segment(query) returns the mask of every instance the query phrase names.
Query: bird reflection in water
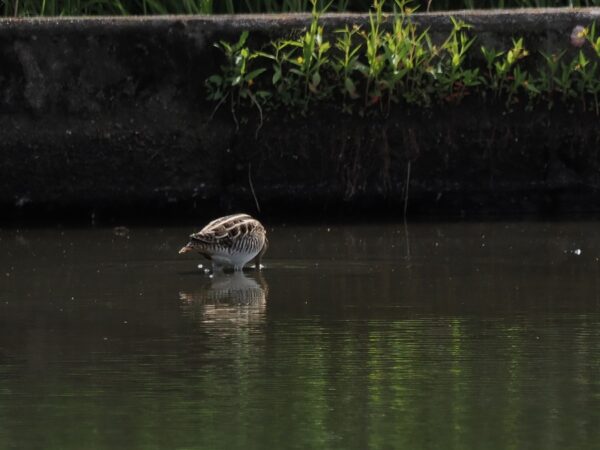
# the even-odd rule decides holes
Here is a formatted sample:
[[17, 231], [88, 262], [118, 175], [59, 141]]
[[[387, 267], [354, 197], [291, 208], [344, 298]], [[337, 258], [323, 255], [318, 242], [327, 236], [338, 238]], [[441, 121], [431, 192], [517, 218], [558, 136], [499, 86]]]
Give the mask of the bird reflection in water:
[[261, 273], [256, 271], [252, 276], [240, 272], [217, 274], [212, 278], [206, 279], [205, 284], [199, 286], [197, 290], [179, 293], [184, 311], [195, 320], [199, 320], [204, 323], [233, 323], [242, 325], [254, 323], [263, 319], [266, 309], [266, 304], [268, 293], [268, 286]]

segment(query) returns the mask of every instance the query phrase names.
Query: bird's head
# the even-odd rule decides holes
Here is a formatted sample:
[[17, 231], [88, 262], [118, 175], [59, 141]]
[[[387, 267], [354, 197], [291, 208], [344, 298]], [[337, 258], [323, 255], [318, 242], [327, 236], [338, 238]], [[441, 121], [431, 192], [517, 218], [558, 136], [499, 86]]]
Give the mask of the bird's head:
[[193, 240], [190, 240], [186, 245], [179, 250], [179, 254], [185, 254], [191, 252], [195, 250], [197, 245], [196, 244]]

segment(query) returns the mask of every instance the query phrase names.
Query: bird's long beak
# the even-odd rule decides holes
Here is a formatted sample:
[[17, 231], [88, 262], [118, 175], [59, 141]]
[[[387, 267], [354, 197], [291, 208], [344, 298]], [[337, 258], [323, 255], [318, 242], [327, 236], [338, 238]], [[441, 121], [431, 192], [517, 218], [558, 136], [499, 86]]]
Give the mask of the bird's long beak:
[[178, 253], [180, 254], [184, 254], [189, 252], [193, 250], [192, 249], [190, 246], [186, 245], [187, 246], [182, 247]]

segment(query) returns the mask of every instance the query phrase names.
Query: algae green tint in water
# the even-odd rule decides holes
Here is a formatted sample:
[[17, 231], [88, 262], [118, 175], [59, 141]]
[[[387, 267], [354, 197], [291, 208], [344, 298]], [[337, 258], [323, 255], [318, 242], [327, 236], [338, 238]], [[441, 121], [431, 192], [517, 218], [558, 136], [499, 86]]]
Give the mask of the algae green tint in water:
[[308, 449], [597, 449], [600, 439], [600, 223], [572, 223], [417, 224], [409, 227], [407, 235], [401, 225], [309, 227], [276, 227], [270, 231], [270, 247], [264, 272], [209, 277], [196, 268], [200, 261], [176, 255], [193, 227], [119, 230], [105, 229], [5, 229], [0, 231], [0, 449]]

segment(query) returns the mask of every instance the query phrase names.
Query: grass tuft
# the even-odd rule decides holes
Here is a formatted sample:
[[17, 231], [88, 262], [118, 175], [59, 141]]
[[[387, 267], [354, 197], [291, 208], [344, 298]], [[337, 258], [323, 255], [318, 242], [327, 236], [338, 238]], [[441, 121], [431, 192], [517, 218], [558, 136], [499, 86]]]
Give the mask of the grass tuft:
[[470, 25], [452, 18], [452, 30], [443, 41], [436, 45], [426, 30], [419, 30], [411, 20], [412, 9], [402, 0], [394, 0], [394, 14], [385, 15], [386, 0], [375, 0], [365, 28], [347, 25], [341, 29], [326, 31], [320, 23], [321, 14], [317, 0], [311, 0], [312, 20], [307, 29], [294, 38], [279, 38], [258, 49], [247, 47], [247, 33], [234, 45], [222, 42], [218, 46], [224, 51], [225, 61], [220, 73], [207, 79], [208, 98], [217, 102], [217, 108], [228, 98], [234, 117], [237, 108], [250, 106], [262, 112], [283, 109], [295, 114], [306, 114], [312, 105], [323, 103], [337, 107], [342, 113], [362, 115], [377, 113], [389, 114], [393, 104], [408, 108], [429, 108], [434, 105], [459, 104], [469, 95], [511, 111], [516, 108], [530, 110], [536, 107], [552, 108], [558, 100], [570, 110], [577, 106], [600, 116], [600, 76], [598, 67], [600, 59], [600, 41], [595, 24], [580, 30], [574, 38], [580, 39], [582, 45], [574, 57], [566, 58], [566, 52], [555, 54], [530, 54], [522, 37], [516, 37], [509, 48], [493, 49], [475, 45], [476, 37], [470, 35]]

